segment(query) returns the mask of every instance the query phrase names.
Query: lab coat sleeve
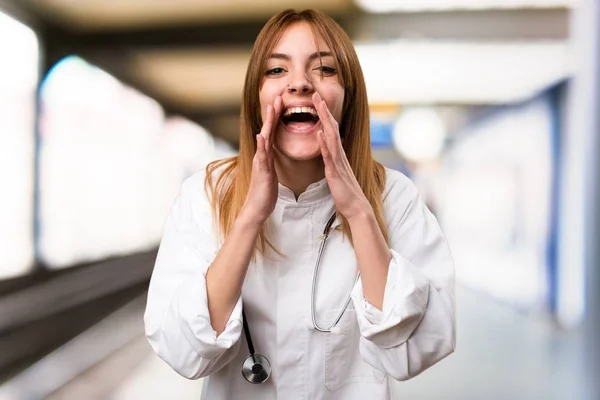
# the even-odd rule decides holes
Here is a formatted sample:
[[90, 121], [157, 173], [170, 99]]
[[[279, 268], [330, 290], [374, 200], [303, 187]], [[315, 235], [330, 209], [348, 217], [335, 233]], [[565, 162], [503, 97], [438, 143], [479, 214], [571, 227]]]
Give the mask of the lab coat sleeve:
[[180, 195], [175, 201], [166, 222], [150, 283], [144, 319], [146, 336], [153, 350], [180, 375], [190, 379], [196, 379], [209, 375], [230, 362], [239, 350], [242, 327], [241, 298], [237, 303], [226, 325], [225, 329], [218, 337], [212, 327], [209, 314], [205, 276], [208, 268], [218, 252], [218, 240], [212, 218], [210, 205], [204, 190], [204, 173], [200, 172], [185, 180]]
[[360, 343], [360, 353], [366, 363], [398, 380], [406, 380], [415, 376], [453, 352], [455, 348], [455, 316], [454, 265], [447, 243], [435, 218], [422, 201], [415, 186], [405, 177], [393, 171], [391, 186], [384, 201], [390, 237], [391, 255], [382, 310], [377, 309], [365, 300], [362, 290], [362, 281], [358, 281], [352, 292], [352, 297], [361, 334]]

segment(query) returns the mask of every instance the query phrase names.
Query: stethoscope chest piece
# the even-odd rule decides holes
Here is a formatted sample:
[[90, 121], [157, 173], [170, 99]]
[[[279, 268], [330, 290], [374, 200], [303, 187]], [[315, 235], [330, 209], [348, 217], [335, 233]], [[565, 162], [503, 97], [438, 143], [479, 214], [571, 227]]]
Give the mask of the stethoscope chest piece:
[[271, 367], [270, 363], [267, 358], [262, 355], [254, 353], [247, 357], [243, 364], [242, 369], [242, 375], [249, 383], [258, 384], [265, 382], [270, 376], [271, 372]]

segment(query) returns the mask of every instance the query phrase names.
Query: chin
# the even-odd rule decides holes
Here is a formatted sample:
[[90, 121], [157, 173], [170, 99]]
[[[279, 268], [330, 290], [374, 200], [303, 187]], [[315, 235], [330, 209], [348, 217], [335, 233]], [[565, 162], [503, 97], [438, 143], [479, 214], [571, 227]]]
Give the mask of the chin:
[[276, 150], [279, 155], [294, 161], [308, 161], [320, 158], [321, 154], [320, 148], [316, 136], [312, 136], [297, 137], [285, 132], [278, 132], [278, 139], [276, 143]]
[[278, 155], [294, 161], [309, 161], [321, 158], [321, 153], [319, 148], [290, 148], [286, 148], [286, 146], [282, 146], [277, 148]]

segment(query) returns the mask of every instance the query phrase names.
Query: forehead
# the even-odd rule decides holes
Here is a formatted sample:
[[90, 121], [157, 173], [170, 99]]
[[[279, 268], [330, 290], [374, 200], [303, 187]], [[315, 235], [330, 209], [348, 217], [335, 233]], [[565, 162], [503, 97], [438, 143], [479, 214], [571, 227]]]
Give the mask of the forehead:
[[299, 22], [290, 26], [283, 32], [281, 37], [274, 49], [274, 52], [288, 54], [313, 53], [317, 51], [330, 51], [329, 47], [321, 35], [315, 29], [314, 31], [309, 23], [303, 22]]

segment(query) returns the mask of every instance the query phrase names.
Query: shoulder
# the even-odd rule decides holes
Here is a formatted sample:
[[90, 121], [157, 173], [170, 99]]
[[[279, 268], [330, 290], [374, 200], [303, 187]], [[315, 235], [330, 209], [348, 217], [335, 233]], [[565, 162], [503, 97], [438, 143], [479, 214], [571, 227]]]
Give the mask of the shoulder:
[[183, 187], [189, 188], [194, 187], [203, 186], [204, 184], [207, 173], [207, 169], [206, 168], [202, 168], [191, 175], [185, 179], [183, 183]]
[[183, 181], [181, 191], [181, 198], [188, 200], [199, 200], [206, 196], [205, 185], [205, 180], [207, 172], [206, 168], [204, 168], [194, 173]]
[[405, 175], [398, 171], [386, 168], [386, 182], [382, 198], [382, 204], [384, 216], [390, 230], [390, 238], [394, 241], [405, 233], [406, 229], [418, 222], [427, 213], [424, 213], [426, 206], [422, 200], [417, 186]]
[[382, 195], [382, 199], [385, 208], [386, 203], [392, 204], [396, 207], [401, 206], [402, 203], [410, 203], [419, 200], [419, 192], [415, 184], [405, 175], [402, 172], [385, 167], [386, 179], [384, 190]]
[[411, 229], [425, 229], [441, 233], [439, 226], [435, 217], [428, 208], [422, 198], [416, 185], [406, 176], [400, 172], [386, 168], [386, 183], [382, 203], [385, 217], [389, 230], [391, 243], [396, 243]]
[[214, 213], [211, 201], [210, 191], [206, 191], [205, 182], [207, 174], [207, 168], [202, 168], [185, 179], [182, 184], [180, 193], [178, 197], [175, 201], [171, 211], [171, 217], [176, 228], [182, 232], [190, 229], [192, 226], [205, 232], [214, 229]]

